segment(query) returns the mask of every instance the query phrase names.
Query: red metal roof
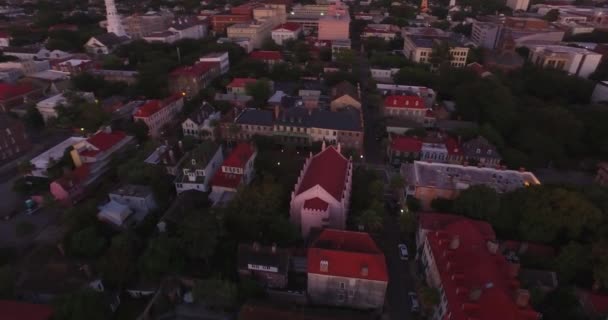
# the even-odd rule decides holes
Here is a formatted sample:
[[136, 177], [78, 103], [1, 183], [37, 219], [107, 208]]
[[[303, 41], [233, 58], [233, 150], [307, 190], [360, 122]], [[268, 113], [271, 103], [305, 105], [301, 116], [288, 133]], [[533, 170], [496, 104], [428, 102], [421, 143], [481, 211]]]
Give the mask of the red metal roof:
[[[367, 233], [330, 229], [324, 229], [308, 250], [308, 273], [319, 274], [351, 278], [366, 279], [380, 281], [388, 281], [388, 277], [384, 255], [378, 248], [371, 237]], [[327, 261], [327, 272], [321, 270], [321, 261]], [[367, 267], [367, 276], [362, 270]]]
[[138, 110], [134, 113], [134, 117], [141, 118], [145, 118], [150, 116], [156, 113], [169, 105], [174, 102], [182, 98], [183, 96], [179, 94], [175, 94], [163, 100], [148, 100], [144, 105], [140, 106]]
[[325, 211], [328, 209], [329, 205], [327, 202], [317, 197], [314, 198], [310, 199], [309, 199], [304, 202], [303, 207], [306, 209], [318, 210]]
[[[514, 296], [519, 284], [514, 274], [510, 273], [509, 263], [499, 252], [494, 254], [488, 250], [487, 241], [495, 241], [495, 236], [490, 225], [484, 222], [458, 217], [451, 222], [428, 233], [427, 237], [439, 274], [448, 303], [447, 313], [451, 313], [451, 320], [485, 319], [508, 320], [538, 319], [539, 315], [528, 306], [520, 307], [516, 304]], [[472, 301], [469, 296], [470, 291], [480, 289], [481, 293], [477, 301]], [[450, 242], [457, 237], [459, 242], [455, 249], [450, 248]]]
[[420, 152], [422, 147], [422, 142], [419, 138], [415, 137], [404, 136], [398, 135], [394, 135], [391, 139], [390, 149], [405, 152]]
[[219, 62], [211, 62], [205, 61], [203, 62], [199, 62], [191, 66], [186, 66], [180, 67], [176, 69], [171, 72], [170, 76], [187, 76], [200, 77], [211, 70], [214, 66], [219, 68]]
[[240, 143], [235, 147], [227, 158], [223, 161], [223, 166], [244, 168], [244, 167], [247, 162], [255, 152], [255, 150], [250, 144], [246, 143]]
[[282, 54], [278, 51], [254, 51], [250, 53], [249, 57], [253, 59], [266, 60], [281, 60], [283, 59]]
[[219, 170], [214, 176], [210, 185], [215, 186], [236, 189], [240, 183], [242, 179], [243, 175], [239, 174], [229, 173], [225, 173]]
[[19, 96], [24, 95], [34, 90], [34, 89], [30, 83], [19, 83], [15, 84], [5, 83], [0, 83], [0, 100], [7, 100]]
[[348, 160], [338, 152], [334, 146], [329, 146], [312, 158], [307, 169], [297, 192], [299, 194], [317, 185], [321, 187], [339, 201], [342, 197], [343, 192], [348, 169]]
[[53, 309], [47, 305], [26, 303], [22, 302], [5, 300], [0, 300], [0, 319], [5, 320], [50, 320], [53, 313]]
[[274, 30], [285, 29], [293, 32], [297, 31], [301, 29], [301, 25], [297, 23], [288, 22], [283, 24], [282, 24], [273, 29]]
[[583, 308], [588, 315], [595, 316], [604, 316], [608, 314], [608, 295], [604, 295], [590, 291], [581, 289], [577, 289], [576, 293]]
[[238, 88], [245, 87], [247, 84], [256, 82], [257, 80], [258, 79], [250, 78], [235, 78], [226, 86], [229, 88]]
[[423, 99], [417, 96], [392, 95], [391, 95], [385, 98], [384, 105], [386, 107], [399, 108], [422, 109], [426, 109]]
[[121, 141], [126, 138], [126, 133], [119, 131], [114, 131], [110, 133], [100, 131], [95, 134], [87, 139], [87, 142], [96, 148], [98, 150], [86, 150], [80, 153], [80, 155], [85, 156], [93, 156], [99, 153], [109, 149]]

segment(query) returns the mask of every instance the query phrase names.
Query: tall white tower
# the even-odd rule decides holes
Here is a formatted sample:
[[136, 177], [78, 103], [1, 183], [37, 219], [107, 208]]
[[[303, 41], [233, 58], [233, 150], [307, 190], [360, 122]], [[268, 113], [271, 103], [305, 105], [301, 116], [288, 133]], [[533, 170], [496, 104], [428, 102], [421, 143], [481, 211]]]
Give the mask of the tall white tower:
[[122, 24], [121, 19], [117, 11], [114, 0], [105, 0], [106, 11], [107, 25], [107, 32], [116, 34], [118, 36], [126, 36], [126, 33]]

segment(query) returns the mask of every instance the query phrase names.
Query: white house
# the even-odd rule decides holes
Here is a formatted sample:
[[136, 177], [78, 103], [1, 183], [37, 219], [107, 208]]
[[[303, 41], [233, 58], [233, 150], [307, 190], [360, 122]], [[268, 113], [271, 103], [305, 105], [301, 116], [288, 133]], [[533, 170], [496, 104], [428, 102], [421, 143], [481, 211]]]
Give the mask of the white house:
[[[45, 123], [47, 123], [51, 119], [58, 117], [58, 112], [57, 108], [60, 106], [67, 106], [67, 99], [64, 93], [59, 94], [55, 95], [41, 101], [36, 104], [36, 107], [42, 116]], [[95, 98], [94, 93], [84, 92], [82, 93], [77, 93], [78, 96], [90, 102], [94, 102]]]
[[275, 43], [279, 45], [283, 45], [285, 41], [293, 39], [297, 39], [301, 32], [302, 32], [302, 28], [300, 24], [291, 22], [289, 22], [280, 25], [274, 28], [271, 33], [271, 36]]
[[585, 78], [589, 77], [597, 68], [602, 58], [601, 54], [582, 48], [558, 45], [539, 45], [535, 46], [530, 46], [530, 53], [529, 58], [531, 62], [540, 67], [557, 69], [562, 70], [570, 74]]
[[80, 142], [86, 140], [86, 138], [80, 137], [70, 137], [51, 148], [38, 155], [29, 161], [33, 165], [33, 169], [29, 175], [36, 177], [48, 177], [47, 170], [60, 160], [64, 155], [67, 148]]
[[182, 124], [182, 128], [184, 136], [191, 136], [200, 139], [210, 139], [215, 140], [216, 136], [216, 126], [221, 116], [221, 112], [214, 109], [211, 105], [204, 101], [201, 106], [187, 117], [187, 118]]
[[305, 163], [291, 196], [290, 209], [291, 222], [300, 228], [303, 237], [307, 237], [313, 228], [328, 228], [344, 229], [346, 225], [347, 212], [349, 208], [352, 179], [353, 162], [342, 155], [340, 145], [326, 147], [324, 141], [322, 151], [314, 156], [311, 154]]
[[113, 51], [116, 47], [129, 41], [129, 38], [125, 36], [118, 36], [113, 33], [107, 33], [99, 35], [90, 38], [84, 46], [86, 52], [93, 54], [108, 54]]
[[154, 210], [158, 207], [154, 197], [152, 189], [148, 186], [138, 185], [124, 185], [109, 193], [110, 200], [128, 206], [132, 210], [136, 212], [148, 213]]
[[193, 190], [203, 192], [208, 192], [211, 180], [215, 173], [220, 167], [223, 160], [223, 150], [221, 146], [209, 141], [204, 141], [192, 150], [189, 156], [186, 157], [175, 181], [176, 191], [179, 194], [188, 190]]

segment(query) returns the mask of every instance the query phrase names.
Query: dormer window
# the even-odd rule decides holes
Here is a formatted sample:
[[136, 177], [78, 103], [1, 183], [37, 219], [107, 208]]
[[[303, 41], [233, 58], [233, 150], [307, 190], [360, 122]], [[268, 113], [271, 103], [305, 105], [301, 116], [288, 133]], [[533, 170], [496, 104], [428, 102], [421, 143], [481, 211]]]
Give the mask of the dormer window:
[[320, 271], [323, 272], [328, 272], [328, 268], [329, 264], [327, 260], [321, 260], [320, 263]]
[[364, 264], [361, 268], [361, 276], [366, 277], [368, 276], [369, 271], [367, 266], [365, 265]]
[[191, 161], [192, 165], [196, 165], [196, 159], [192, 159]]

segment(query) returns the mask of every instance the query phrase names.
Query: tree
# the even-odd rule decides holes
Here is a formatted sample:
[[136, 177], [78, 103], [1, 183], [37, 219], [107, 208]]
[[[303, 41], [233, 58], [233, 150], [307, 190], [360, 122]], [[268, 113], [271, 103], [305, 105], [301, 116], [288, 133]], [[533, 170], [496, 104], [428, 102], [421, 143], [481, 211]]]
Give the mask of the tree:
[[127, 127], [127, 132], [131, 135], [135, 136], [135, 137], [139, 143], [143, 143], [144, 142], [148, 139], [149, 133], [149, 129], [145, 122], [141, 120], [136, 120], [131, 126]]
[[252, 83], [248, 83], [246, 86], [246, 93], [253, 98], [253, 104], [258, 108], [264, 107], [272, 94], [271, 86], [268, 80], [263, 79]]
[[220, 226], [217, 220], [214, 212], [202, 212], [194, 211], [185, 216], [178, 228], [179, 237], [181, 244], [189, 258], [194, 259], [202, 259], [206, 261], [213, 253], [218, 243], [218, 238], [220, 234]]
[[368, 37], [370, 38], [366, 38], [363, 42], [363, 45], [365, 49], [368, 53], [376, 51], [386, 51], [389, 49], [389, 45], [387, 41], [386, 42], [383, 38], [375, 37]]
[[422, 286], [419, 291], [421, 304], [426, 308], [424, 309], [430, 310], [438, 304], [441, 300], [439, 292], [436, 288], [434, 288], [426, 286]]
[[202, 303], [214, 309], [232, 309], [236, 304], [237, 292], [237, 288], [234, 283], [216, 278], [208, 279], [197, 281], [193, 290], [193, 294], [195, 301]]
[[35, 168], [35, 166], [29, 161], [20, 161], [17, 166], [17, 169], [20, 174], [24, 176], [30, 174]]
[[179, 244], [179, 240], [163, 234], [149, 241], [147, 248], [139, 259], [139, 268], [143, 275], [149, 279], [156, 280], [163, 276], [171, 273], [178, 272], [183, 268], [184, 264]]
[[106, 239], [99, 235], [97, 231], [95, 226], [91, 226], [83, 229], [73, 234], [70, 241], [70, 251], [75, 255], [85, 257], [96, 257], [102, 250], [106, 244]]
[[453, 200], [440, 197], [433, 199], [430, 204], [432, 209], [438, 212], [452, 212], [454, 205], [454, 200]]
[[550, 22], [554, 22], [558, 20], [560, 13], [558, 9], [552, 9], [548, 11], [543, 18], [544, 19]]
[[16, 276], [15, 271], [12, 267], [8, 265], [0, 266], [0, 298], [5, 299], [10, 299], [14, 298], [15, 282]]
[[111, 317], [109, 306], [103, 294], [91, 289], [84, 289], [79, 291], [62, 296], [55, 301], [54, 304], [55, 305], [53, 319], [62, 320], [79, 320], [83, 319], [94, 320], [105, 320]]
[[15, 230], [17, 237], [25, 237], [33, 234], [36, 230], [36, 226], [33, 224], [29, 222], [25, 221], [21, 221], [15, 225]]
[[120, 289], [126, 282], [132, 278], [135, 268], [133, 262], [136, 257], [135, 247], [136, 239], [132, 235], [125, 233], [112, 237], [110, 246], [100, 261], [100, 268], [104, 282], [108, 286]]
[[26, 113], [23, 119], [24, 122], [28, 128], [37, 129], [43, 128], [45, 123], [43, 118], [39, 111], [36, 107], [32, 105], [27, 108]]
[[451, 47], [447, 41], [442, 41], [435, 44], [430, 55], [429, 59], [429, 63], [435, 67], [440, 67], [448, 65], [449, 66], [453, 59], [451, 51]]
[[513, 126], [513, 122], [516, 116], [514, 98], [509, 90], [497, 81], [487, 80], [481, 80], [460, 85], [455, 93], [454, 99], [458, 113], [464, 120], [473, 121], [479, 123], [489, 123], [501, 132], [506, 132]]
[[578, 277], [582, 275], [589, 274], [591, 259], [591, 250], [587, 247], [575, 242], [570, 242], [569, 244], [561, 248], [560, 252], [556, 259], [555, 263], [559, 278], [561, 283], [570, 283]]
[[276, 51], [281, 50], [281, 46], [276, 43], [271, 37], [267, 37], [263, 40], [262, 45], [262, 50], [272, 51]]
[[356, 61], [356, 57], [355, 52], [351, 49], [341, 49], [336, 52], [334, 52], [333, 57], [337, 65], [339, 65], [341, 70], [346, 70], [350, 68], [352, 68], [353, 65]]
[[408, 236], [408, 237], [413, 235], [415, 233], [416, 229], [416, 222], [414, 217], [413, 212], [406, 212], [408, 213], [404, 213], [399, 216], [399, 223], [400, 231]]
[[413, 67], [405, 67], [400, 69], [397, 73], [393, 75], [393, 79], [396, 84], [409, 85], [413, 85], [430, 87], [434, 87], [437, 81], [437, 76], [424, 68], [419, 66]]
[[362, 228], [367, 231], [372, 232], [378, 231], [382, 226], [383, 217], [375, 211], [370, 209], [367, 209], [360, 213], [356, 218], [356, 222], [359, 226], [359, 228]]
[[494, 189], [484, 185], [474, 185], [461, 192], [457, 199], [454, 202], [453, 209], [457, 212], [472, 218], [486, 220], [490, 217], [499, 213], [500, 207], [500, 199], [498, 194]]

